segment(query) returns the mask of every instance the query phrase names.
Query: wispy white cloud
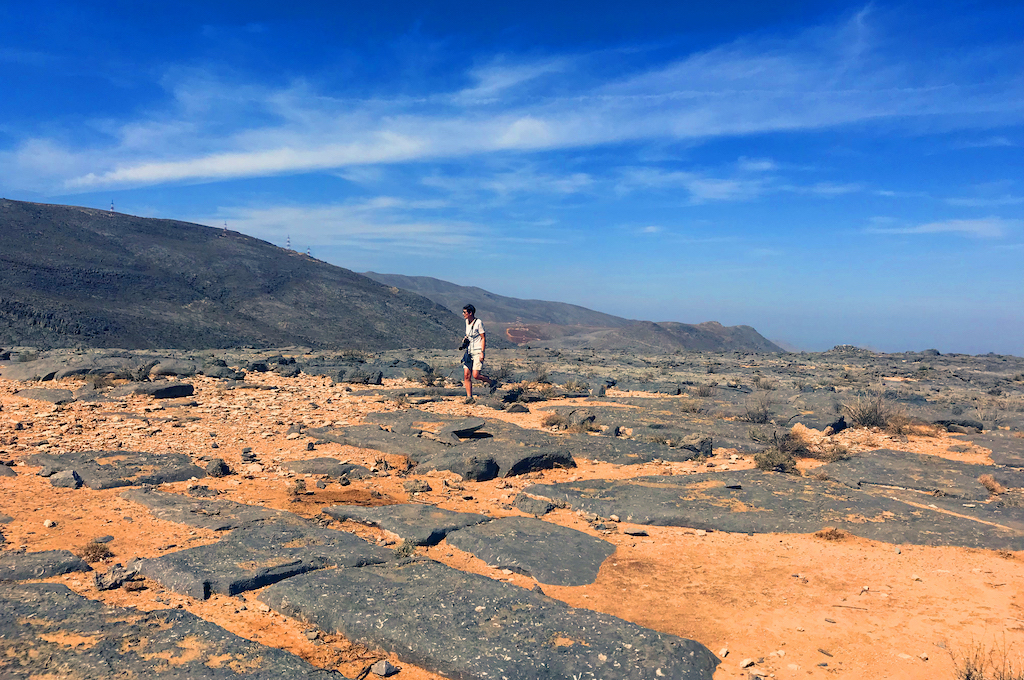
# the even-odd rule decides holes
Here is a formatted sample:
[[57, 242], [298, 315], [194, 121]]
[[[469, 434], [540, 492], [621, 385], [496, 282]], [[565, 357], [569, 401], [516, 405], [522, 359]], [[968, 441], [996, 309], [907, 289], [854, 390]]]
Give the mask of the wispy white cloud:
[[952, 144], [953, 148], [963, 149], [980, 148], [1002, 148], [1020, 146], [1020, 143], [1015, 143], [1006, 136], [997, 135], [978, 139], [957, 141]]
[[493, 100], [513, 89], [547, 75], [565, 71], [570, 66], [570, 60], [565, 58], [556, 58], [551, 60], [522, 63], [509, 63], [504, 59], [496, 60], [485, 66], [475, 68], [469, 72], [470, 78], [475, 81], [474, 86], [459, 91], [456, 96], [457, 101], [466, 102]]
[[412, 253], [425, 253], [477, 247], [489, 230], [475, 224], [447, 219], [424, 219], [415, 212], [440, 207], [436, 201], [410, 201], [388, 196], [381, 196], [362, 201], [335, 205], [298, 205], [222, 208], [215, 215], [196, 218], [197, 222], [219, 226], [226, 221], [230, 228], [282, 246], [289, 238], [294, 246], [345, 246], [364, 250]]
[[747, 172], [766, 172], [778, 169], [778, 166], [774, 160], [766, 158], [749, 158], [743, 157], [738, 160], [737, 166], [740, 171]]
[[[68, 156], [88, 158], [88, 164], [73, 163], [38, 181], [56, 182], [73, 191], [151, 184], [350, 169], [357, 166], [461, 158], [471, 155], [578, 148], [611, 143], [663, 140], [703, 140], [726, 135], [816, 129], [876, 121], [942, 120], [954, 128], [970, 129], [994, 121], [1016, 121], [1024, 108], [1017, 78], [977, 78], [975, 74], [991, 60], [1007, 58], [1007, 54], [957, 55], [925, 61], [909, 52], [898, 55], [878, 46], [867, 15], [860, 15], [845, 25], [811, 31], [788, 40], [741, 41], [592, 86], [594, 75], [577, 73], [587, 66], [568, 57], [518, 62], [511, 56], [468, 71], [472, 87], [418, 99], [402, 98], [363, 100], [342, 99], [303, 81], [278, 89], [224, 82], [200, 71], [171, 70], [165, 84], [172, 98], [166, 107], [140, 120], [106, 123], [111, 144], [80, 148], [45, 139], [26, 139], [19, 149], [0, 158], [0, 176], [19, 176], [31, 148], [46, 144]], [[748, 195], [756, 186], [742, 180], [695, 178], [688, 187], [695, 200], [722, 200]], [[770, 171], [766, 161], [748, 161], [743, 172]]]
[[418, 180], [424, 186], [440, 190], [453, 195], [486, 194], [503, 199], [523, 194], [574, 194], [586, 191], [595, 184], [595, 179], [587, 173], [578, 173], [556, 174], [539, 170], [531, 164], [527, 163], [514, 169], [493, 171], [481, 170], [469, 174], [459, 175], [447, 175], [436, 172]]
[[806, 186], [786, 185], [780, 189], [797, 193], [810, 194], [822, 196], [836, 196], [859, 192], [863, 190], [862, 185], [855, 183], [843, 183], [820, 182]]
[[[1010, 221], [996, 216], [977, 219], [954, 219], [910, 226], [872, 226], [864, 230], [866, 233], [877, 234], [923, 235], [928, 234], [956, 234], [976, 238], [998, 238], [1003, 236], [1014, 226], [1020, 226]], [[878, 221], [872, 220], [877, 225]]]
[[640, 168], [627, 168], [622, 172], [622, 176], [616, 185], [616, 190], [621, 194], [639, 190], [664, 190], [681, 189], [685, 191], [688, 201], [694, 204], [715, 201], [749, 200], [763, 193], [766, 183], [764, 179], [722, 178], [706, 176], [695, 172], [675, 171], [665, 171], [655, 168]]
[[998, 197], [982, 198], [949, 198], [945, 200], [947, 204], [960, 207], [994, 207], [1024, 204], [1024, 197], [1007, 195]]

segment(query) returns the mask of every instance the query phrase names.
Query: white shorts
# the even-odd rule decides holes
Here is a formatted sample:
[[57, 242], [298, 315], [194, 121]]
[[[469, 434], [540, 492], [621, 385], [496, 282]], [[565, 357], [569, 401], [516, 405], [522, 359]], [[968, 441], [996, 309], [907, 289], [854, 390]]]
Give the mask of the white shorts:
[[465, 367], [473, 371], [479, 371], [482, 369], [483, 359], [481, 353], [473, 354], [466, 352], [463, 357], [462, 362]]

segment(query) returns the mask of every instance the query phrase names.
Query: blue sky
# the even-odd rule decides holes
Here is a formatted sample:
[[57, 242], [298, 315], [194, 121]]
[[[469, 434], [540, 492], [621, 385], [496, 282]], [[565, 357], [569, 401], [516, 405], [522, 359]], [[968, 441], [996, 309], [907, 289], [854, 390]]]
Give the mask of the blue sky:
[[752, 325], [769, 338], [809, 351], [849, 343], [881, 350], [1024, 354], [1024, 7], [1018, 2], [847, 3], [826, 1], [689, 3], [595, 2], [435, 3], [208, 3], [72, 2], [0, 3], [0, 195], [15, 199], [91, 206], [228, 227], [350, 269], [431, 276], [509, 296], [565, 301], [633, 319]]

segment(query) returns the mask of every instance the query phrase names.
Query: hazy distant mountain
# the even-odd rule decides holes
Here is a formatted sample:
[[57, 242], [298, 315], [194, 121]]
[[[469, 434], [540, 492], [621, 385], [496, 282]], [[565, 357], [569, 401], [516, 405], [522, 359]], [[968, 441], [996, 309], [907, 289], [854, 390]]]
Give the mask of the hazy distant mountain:
[[395, 349], [405, 347], [454, 347], [464, 333], [461, 317], [413, 292], [383, 285], [364, 276], [239, 233], [171, 220], [143, 218], [88, 208], [30, 203], [0, 199], [0, 345], [184, 348], [303, 345], [319, 348]]
[[536, 300], [526, 300], [498, 295], [476, 287], [468, 287], [429, 277], [364, 272], [366, 276], [388, 286], [397, 286], [424, 296], [460, 315], [463, 306], [470, 302], [478, 309], [477, 316], [484, 321], [504, 322], [543, 323], [571, 326], [622, 327], [636, 322], [627, 319], [595, 311], [579, 306], [565, 303]]
[[498, 295], [476, 287], [466, 287], [430, 277], [416, 277], [368, 272], [366, 276], [385, 284], [413, 291], [459, 313], [464, 304], [471, 303], [477, 307], [479, 317], [485, 321], [491, 331], [499, 330], [512, 342], [519, 345], [534, 344], [555, 348], [618, 349], [661, 353], [681, 350], [716, 351], [783, 352], [782, 348], [763, 337], [752, 327], [743, 325], [728, 327], [713, 321], [694, 325], [675, 322], [655, 322], [631, 320], [564, 303], [535, 300], [525, 300]]

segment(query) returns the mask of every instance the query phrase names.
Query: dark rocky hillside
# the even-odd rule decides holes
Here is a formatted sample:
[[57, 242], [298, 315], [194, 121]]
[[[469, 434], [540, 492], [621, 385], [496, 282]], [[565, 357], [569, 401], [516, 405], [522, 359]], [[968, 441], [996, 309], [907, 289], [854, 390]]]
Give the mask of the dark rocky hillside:
[[415, 293], [382, 284], [347, 270], [236, 232], [170, 220], [145, 218], [79, 207], [0, 200], [0, 344], [45, 347], [197, 348], [302, 345], [318, 348], [394, 349], [404, 347], [452, 347], [463, 334], [461, 319], [443, 307]]
[[495, 294], [476, 287], [467, 287], [428, 277], [417, 277], [367, 272], [366, 276], [382, 283], [410, 290], [426, 297], [457, 313], [465, 303], [472, 302], [478, 309], [478, 316], [489, 324], [490, 329], [503, 331], [509, 341], [517, 345], [535, 344], [560, 349], [585, 348], [604, 350], [625, 350], [650, 352], [709, 351], [780, 352], [786, 351], [762, 336], [753, 328], [745, 325], [728, 327], [714, 321], [697, 324], [639, 321], [622, 318], [566, 303], [512, 298]]

